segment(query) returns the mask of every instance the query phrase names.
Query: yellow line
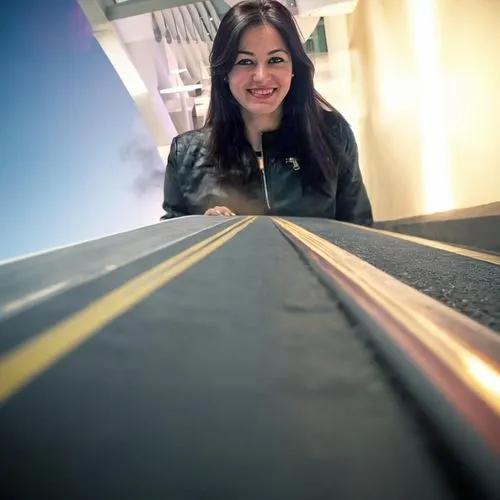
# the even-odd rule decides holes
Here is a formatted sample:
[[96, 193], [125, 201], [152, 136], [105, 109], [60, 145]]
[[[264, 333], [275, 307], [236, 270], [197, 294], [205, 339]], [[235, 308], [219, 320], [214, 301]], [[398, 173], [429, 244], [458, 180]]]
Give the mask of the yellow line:
[[[301, 227], [279, 218], [276, 222], [363, 289], [379, 306], [385, 309], [433, 352], [461, 379], [473, 390], [477, 393], [500, 415], [500, 373], [493, 363], [488, 363], [484, 357], [480, 357], [464, 343], [455, 337], [452, 330], [453, 321], [458, 320], [459, 314], [393, 278], [365, 262]], [[449, 331], [442, 328], [426, 316], [426, 303], [434, 303], [434, 308], [438, 307], [446, 314], [451, 323]], [[477, 324], [477, 335], [484, 334], [491, 340], [499, 341], [488, 329]]]
[[[440, 242], [420, 237], [409, 235], [402, 233], [398, 233], [386, 230], [376, 229], [364, 226], [355, 225], [354, 227], [370, 232], [395, 238], [413, 243], [456, 254], [462, 256], [486, 262], [496, 265], [500, 265], [500, 256], [469, 249], [463, 248]], [[334, 222], [352, 227], [354, 226], [351, 224], [339, 221]]]
[[133, 279], [51, 328], [44, 331], [31, 340], [9, 352], [0, 358], [0, 405], [38, 375], [99, 331], [119, 316], [126, 312], [160, 288], [216, 250], [254, 221], [252, 216], [227, 228], [147, 271]]

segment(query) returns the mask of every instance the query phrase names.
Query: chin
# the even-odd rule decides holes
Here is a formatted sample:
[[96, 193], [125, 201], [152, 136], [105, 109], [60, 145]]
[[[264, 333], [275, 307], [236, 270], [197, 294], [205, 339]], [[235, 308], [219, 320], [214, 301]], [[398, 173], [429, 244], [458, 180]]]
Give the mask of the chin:
[[280, 105], [279, 105], [271, 107], [267, 106], [268, 107], [262, 106], [251, 106], [245, 107], [245, 108], [247, 112], [255, 115], [259, 115], [263, 116], [273, 114], [280, 108]]
[[275, 113], [283, 104], [283, 100], [280, 100], [273, 103], [262, 103], [248, 102], [243, 106], [246, 110], [248, 112], [258, 115], [263, 115]]

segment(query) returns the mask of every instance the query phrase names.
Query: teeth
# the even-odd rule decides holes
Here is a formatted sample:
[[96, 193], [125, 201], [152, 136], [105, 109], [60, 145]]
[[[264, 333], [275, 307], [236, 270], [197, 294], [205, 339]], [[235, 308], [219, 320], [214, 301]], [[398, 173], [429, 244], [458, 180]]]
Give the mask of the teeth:
[[269, 89], [271, 90], [251, 90], [252, 94], [259, 95], [269, 95], [273, 93], [274, 91], [274, 89]]

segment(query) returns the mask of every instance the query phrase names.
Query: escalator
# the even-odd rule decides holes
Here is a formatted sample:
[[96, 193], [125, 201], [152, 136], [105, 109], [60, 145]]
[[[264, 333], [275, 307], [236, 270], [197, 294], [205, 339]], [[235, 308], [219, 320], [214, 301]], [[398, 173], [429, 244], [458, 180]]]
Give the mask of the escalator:
[[[267, 218], [222, 220], [203, 217], [188, 217], [1, 265], [0, 368], [0, 465], [3, 477], [2, 497], [15, 499], [48, 498], [161, 498], [418, 499], [493, 498], [494, 490], [480, 481], [454, 457], [391, 365], [370, 341], [371, 330], [322, 279], [306, 259], [284, 236], [279, 222]], [[319, 220], [292, 220], [313, 233], [329, 237], [336, 244], [399, 277], [398, 261], [423, 251], [422, 260], [414, 259], [414, 269], [434, 258], [443, 275], [464, 272], [456, 260], [476, 266], [476, 260], [396, 241], [360, 228]], [[8, 311], [8, 306], [34, 296], [33, 283], [48, 288], [51, 280], [66, 283], [62, 289]], [[498, 283], [500, 269], [496, 264], [483, 262], [488, 267], [490, 284]]]

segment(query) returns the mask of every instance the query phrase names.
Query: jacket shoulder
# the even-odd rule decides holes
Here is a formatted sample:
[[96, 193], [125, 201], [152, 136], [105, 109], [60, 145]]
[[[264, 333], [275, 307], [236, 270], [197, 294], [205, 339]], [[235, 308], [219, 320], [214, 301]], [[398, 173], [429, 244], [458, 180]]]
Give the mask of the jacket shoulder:
[[177, 149], [177, 152], [180, 153], [188, 149], [192, 150], [197, 149], [208, 146], [209, 141], [210, 137], [210, 130], [204, 126], [203, 128], [192, 130], [182, 133], [173, 138], [173, 143]]
[[323, 110], [325, 123], [330, 130], [335, 135], [344, 142], [350, 143], [353, 139], [354, 135], [351, 126], [347, 120], [342, 113], [335, 109], [331, 110]]
[[334, 140], [348, 156], [355, 160], [357, 157], [357, 143], [351, 126], [345, 117], [337, 110], [335, 108], [331, 111], [324, 110], [324, 117], [327, 127], [330, 131], [331, 135]]
[[200, 166], [211, 164], [209, 151], [210, 143], [210, 130], [205, 128], [201, 128], [181, 133], [173, 138], [168, 162], [174, 170], [175, 169], [181, 178], [185, 175], [192, 176], [194, 171], [199, 169]]

